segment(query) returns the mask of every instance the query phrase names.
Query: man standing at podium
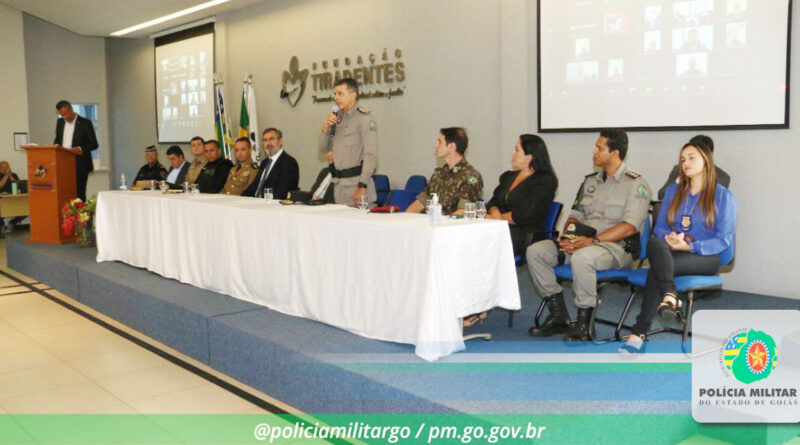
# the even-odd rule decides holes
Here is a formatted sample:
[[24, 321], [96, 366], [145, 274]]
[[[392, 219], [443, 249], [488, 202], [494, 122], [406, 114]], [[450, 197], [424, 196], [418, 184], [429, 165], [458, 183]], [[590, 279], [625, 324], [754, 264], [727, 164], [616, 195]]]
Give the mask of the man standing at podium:
[[98, 144], [94, 129], [90, 120], [77, 115], [68, 101], [62, 100], [56, 104], [56, 108], [61, 117], [57, 122], [55, 139], [54, 144], [67, 148], [76, 148], [81, 152], [76, 158], [76, 173], [77, 197], [86, 202], [86, 186], [89, 174], [93, 169], [91, 151], [97, 149]]

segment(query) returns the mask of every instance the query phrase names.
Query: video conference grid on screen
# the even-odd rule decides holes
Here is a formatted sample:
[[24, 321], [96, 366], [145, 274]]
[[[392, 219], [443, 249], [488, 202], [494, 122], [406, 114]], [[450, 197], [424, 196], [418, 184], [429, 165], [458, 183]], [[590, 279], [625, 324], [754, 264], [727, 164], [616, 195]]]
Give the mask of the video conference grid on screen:
[[786, 0], [540, 0], [540, 75], [541, 129], [594, 128], [610, 126], [627, 127], [663, 127], [729, 125], [779, 125], [785, 122], [788, 4]]
[[214, 133], [213, 32], [199, 36], [155, 47], [158, 127], [159, 142], [187, 142], [194, 136], [211, 137]]

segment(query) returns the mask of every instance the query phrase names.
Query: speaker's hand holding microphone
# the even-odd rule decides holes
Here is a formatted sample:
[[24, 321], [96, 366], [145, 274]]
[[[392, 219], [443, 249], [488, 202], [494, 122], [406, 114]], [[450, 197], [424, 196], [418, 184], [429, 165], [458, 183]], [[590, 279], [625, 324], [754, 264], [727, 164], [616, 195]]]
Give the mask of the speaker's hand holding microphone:
[[338, 106], [334, 105], [331, 112], [324, 118], [323, 125], [323, 131], [328, 131], [330, 136], [334, 136], [336, 127], [339, 121], [339, 110]]

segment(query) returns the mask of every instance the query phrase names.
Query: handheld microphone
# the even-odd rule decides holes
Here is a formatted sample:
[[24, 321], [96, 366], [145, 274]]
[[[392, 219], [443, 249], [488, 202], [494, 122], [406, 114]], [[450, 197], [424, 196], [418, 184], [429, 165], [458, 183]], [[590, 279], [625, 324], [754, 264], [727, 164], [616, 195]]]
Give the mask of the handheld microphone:
[[[337, 116], [337, 120], [338, 119], [339, 113], [339, 108], [337, 105], [333, 105], [331, 110], [333, 114]], [[335, 124], [330, 127], [329, 132], [329, 136], [331, 137], [335, 136], [336, 128], [336, 124]]]

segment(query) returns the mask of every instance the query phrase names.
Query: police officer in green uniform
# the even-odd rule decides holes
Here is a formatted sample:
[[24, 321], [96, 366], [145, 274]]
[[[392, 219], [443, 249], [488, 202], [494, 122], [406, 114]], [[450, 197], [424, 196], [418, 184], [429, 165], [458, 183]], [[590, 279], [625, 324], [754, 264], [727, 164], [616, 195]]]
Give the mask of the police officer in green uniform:
[[[579, 236], [572, 239], [562, 239], [558, 246], [551, 240], [540, 241], [530, 246], [526, 252], [529, 271], [535, 287], [546, 303], [550, 312], [543, 325], [529, 329], [530, 334], [536, 336], [548, 336], [559, 332], [566, 333], [566, 341], [589, 341], [589, 320], [597, 301], [596, 270], [617, 269], [629, 266], [633, 260], [632, 254], [626, 250], [625, 238], [638, 236], [648, 212], [652, 192], [643, 177], [628, 168], [624, 160], [627, 152], [628, 142], [627, 134], [621, 130], [602, 130], [596, 143], [593, 157], [594, 165], [603, 170], [587, 175], [580, 188], [565, 225], [564, 233], [571, 224], [580, 223], [595, 229], [595, 237]], [[577, 322], [569, 328], [569, 318], [561, 287], [557, 282], [553, 267], [558, 264], [559, 251], [564, 252], [572, 267], [574, 302], [578, 309]]]
[[239, 196], [253, 183], [257, 175], [258, 169], [258, 165], [251, 160], [251, 143], [248, 137], [241, 137], [236, 140], [234, 147], [237, 160], [237, 165], [230, 170], [225, 184], [223, 188], [220, 192], [222, 194]]
[[357, 106], [358, 88], [357, 82], [350, 78], [343, 78], [334, 83], [334, 99], [339, 111], [327, 115], [324, 120], [318, 143], [321, 154], [333, 150], [335, 168], [332, 172], [335, 202], [341, 204], [356, 205], [365, 194], [369, 203], [374, 203], [377, 198], [372, 177], [376, 170], [378, 160], [377, 151], [377, 126], [369, 110]]
[[205, 141], [204, 147], [207, 161], [198, 177], [196, 182], [201, 193], [218, 193], [223, 189], [229, 173], [233, 166], [231, 161], [221, 157], [221, 149], [218, 141], [212, 139]]
[[149, 181], [154, 180], [159, 181], [167, 179], [167, 170], [158, 160], [158, 153], [156, 148], [153, 144], [145, 148], [145, 156], [147, 163], [140, 168], [133, 182], [134, 186], [137, 181]]
[[465, 129], [458, 127], [442, 128], [435, 144], [435, 156], [439, 159], [444, 160], [445, 164], [435, 169], [424, 191], [419, 194], [414, 202], [407, 208], [406, 212], [419, 213], [424, 210], [428, 200], [434, 192], [438, 195], [439, 202], [442, 206], [442, 213], [447, 215], [452, 214], [463, 214], [465, 202], [474, 202], [481, 198], [483, 189], [482, 177], [478, 171], [466, 161], [464, 155], [468, 145], [468, 137]]

